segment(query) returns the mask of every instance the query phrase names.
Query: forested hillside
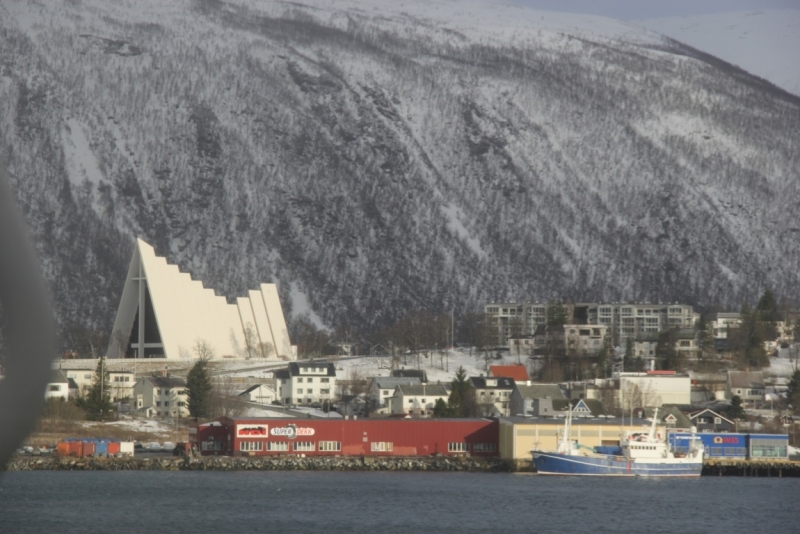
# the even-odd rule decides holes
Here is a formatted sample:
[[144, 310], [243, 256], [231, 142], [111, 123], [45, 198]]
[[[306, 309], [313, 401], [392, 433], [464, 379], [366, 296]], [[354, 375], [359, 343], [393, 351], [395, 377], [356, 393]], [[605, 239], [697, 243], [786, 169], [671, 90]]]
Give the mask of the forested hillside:
[[0, 7], [0, 147], [39, 248], [64, 332], [76, 326], [110, 330], [136, 235], [152, 243], [158, 253], [231, 298], [262, 282], [277, 281], [287, 315], [309, 308], [329, 327], [345, 324], [364, 333], [397, 320], [409, 309], [472, 311], [489, 299], [644, 299], [737, 305], [771, 287], [776, 293], [800, 297], [800, 99], [723, 62], [665, 38], [602, 18], [554, 16], [492, 2], [340, 2], [78, 1], [4, 2]]

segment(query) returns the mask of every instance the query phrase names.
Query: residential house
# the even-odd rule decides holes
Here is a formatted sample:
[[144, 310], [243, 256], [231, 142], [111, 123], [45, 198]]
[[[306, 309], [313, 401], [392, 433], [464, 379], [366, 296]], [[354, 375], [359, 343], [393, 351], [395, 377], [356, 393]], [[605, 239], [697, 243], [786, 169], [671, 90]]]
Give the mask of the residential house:
[[132, 398], [134, 390], [135, 379], [135, 375], [133, 371], [125, 370], [109, 370], [107, 374], [111, 393], [111, 401], [115, 402], [123, 399]]
[[426, 417], [432, 415], [436, 402], [440, 399], [447, 403], [449, 394], [445, 386], [438, 384], [429, 384], [424, 384], [418, 385], [398, 385], [392, 398], [392, 414], [402, 414]]
[[698, 405], [704, 402], [726, 400], [727, 384], [727, 373], [698, 373], [690, 372], [690, 376], [692, 381], [691, 394], [691, 405]]
[[537, 354], [543, 354], [551, 349], [561, 352], [572, 353], [579, 356], [596, 356], [602, 348], [608, 332], [608, 327], [604, 325], [589, 324], [585, 325], [569, 324], [556, 327], [544, 325], [537, 327], [534, 337], [534, 349]]
[[753, 406], [760, 406], [763, 402], [766, 389], [762, 372], [740, 371], [729, 371], [727, 383], [728, 389], [728, 399], [732, 399], [733, 396], [739, 396], [745, 404]]
[[501, 377], [469, 377], [470, 382], [475, 391], [476, 399], [482, 416], [506, 416], [510, 415], [509, 407], [510, 405], [510, 397], [515, 385], [514, 379]]
[[362, 417], [367, 415], [367, 404], [369, 401], [368, 395], [362, 393], [355, 395], [343, 395], [340, 400], [336, 403], [336, 410], [339, 415], [349, 418], [353, 418]]
[[78, 388], [78, 396], [85, 396], [91, 388], [96, 365], [96, 361], [91, 366], [87, 365], [82, 368], [71, 368], [64, 371], [69, 379], [72, 379], [76, 384]]
[[[534, 384], [526, 385], [516, 384], [511, 394], [509, 405], [510, 414], [514, 416], [538, 416], [551, 415], [553, 410], [552, 405], [552, 399], [565, 399], [564, 394], [558, 384]], [[550, 414], [544, 409], [548, 407], [547, 403], [535, 402], [541, 399], [546, 399], [550, 401], [549, 406], [549, 410]]]
[[416, 377], [373, 377], [370, 382], [368, 408], [369, 413], [387, 414], [391, 413], [391, 400], [398, 385], [421, 385], [420, 379]]
[[70, 389], [70, 384], [69, 380], [62, 370], [54, 370], [50, 372], [50, 377], [45, 389], [45, 399], [58, 398], [65, 400], [65, 401], [69, 399]]
[[513, 379], [516, 385], [531, 385], [531, 380], [527, 368], [523, 365], [518, 364], [514, 365], [496, 365], [490, 366], [490, 376], [495, 377], [509, 378]]
[[738, 328], [741, 324], [741, 314], [737, 312], [722, 312], [712, 315], [711, 326], [713, 333], [715, 339], [727, 339], [729, 330], [731, 329]]
[[188, 398], [186, 388], [186, 380], [181, 377], [172, 377], [166, 371], [150, 376], [140, 378], [135, 382], [133, 394], [134, 405], [133, 410], [147, 417], [188, 417]]
[[303, 361], [291, 362], [286, 370], [275, 371], [276, 385], [276, 391], [280, 391], [281, 400], [286, 404], [301, 404], [322, 403], [326, 401], [332, 401], [335, 396], [336, 386], [336, 369], [333, 363], [309, 360], [311, 361]]
[[736, 432], [737, 428], [735, 422], [710, 409], [704, 409], [693, 411], [688, 413], [692, 425], [696, 427], [697, 431], [702, 433], [719, 432]]
[[260, 404], [272, 404], [278, 397], [275, 390], [271, 387], [265, 384], [257, 384], [249, 387], [242, 392], [238, 396], [244, 400]]
[[[663, 425], [668, 431], [672, 430], [679, 431], [689, 431], [693, 423], [689, 417], [683, 412], [679, 406], [673, 405], [662, 405], [658, 410], [658, 426]], [[651, 422], [655, 412], [655, 407], [647, 407], [642, 411]]]

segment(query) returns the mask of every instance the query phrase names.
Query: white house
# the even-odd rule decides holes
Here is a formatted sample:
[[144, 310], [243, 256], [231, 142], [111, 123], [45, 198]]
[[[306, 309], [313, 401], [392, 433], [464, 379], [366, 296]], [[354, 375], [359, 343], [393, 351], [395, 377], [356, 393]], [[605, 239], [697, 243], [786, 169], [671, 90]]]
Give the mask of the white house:
[[420, 379], [416, 377], [373, 377], [369, 387], [369, 413], [387, 414], [391, 413], [391, 400], [398, 385], [421, 385]]
[[506, 416], [510, 415], [509, 407], [511, 394], [515, 386], [515, 382], [513, 378], [497, 377], [470, 377], [470, 381], [475, 391], [476, 399], [482, 416]]
[[276, 385], [276, 390], [280, 392], [280, 399], [286, 404], [302, 404], [321, 403], [334, 400], [336, 388], [336, 369], [333, 363], [313, 361], [300, 361], [290, 363], [287, 369], [275, 371]]
[[45, 399], [56, 398], [60, 398], [66, 401], [69, 399], [70, 390], [69, 385], [69, 380], [62, 370], [53, 370], [51, 374], [49, 381], [45, 389]]
[[741, 325], [741, 314], [737, 312], [721, 312], [715, 314], [711, 323], [715, 338], [720, 339], [726, 339], [728, 336], [728, 329], [737, 328]]
[[643, 373], [620, 373], [616, 376], [619, 380], [619, 404], [623, 410], [635, 408], [654, 407], [659, 407], [665, 404], [690, 405], [691, 401], [691, 378], [687, 375], [680, 375], [672, 371], [650, 371]]
[[132, 409], [148, 417], [188, 417], [188, 398], [186, 390], [186, 380], [181, 377], [172, 377], [165, 373], [158, 375], [144, 377], [137, 380], [134, 386], [133, 397], [135, 404]]
[[730, 399], [734, 396], [739, 396], [744, 403], [755, 406], [763, 403], [766, 390], [762, 372], [734, 371], [728, 370], [727, 387], [728, 398]]
[[425, 416], [429, 416], [433, 415], [433, 411], [437, 400], [441, 399], [446, 403], [449, 396], [448, 390], [442, 385], [438, 384], [422, 384], [420, 385], [401, 385], [397, 386], [391, 402], [392, 410], [392, 414], [401, 414]]
[[132, 398], [134, 393], [135, 375], [133, 371], [123, 370], [118, 370], [114, 371], [108, 371], [108, 378], [110, 389], [111, 401], [113, 402], [124, 399]]

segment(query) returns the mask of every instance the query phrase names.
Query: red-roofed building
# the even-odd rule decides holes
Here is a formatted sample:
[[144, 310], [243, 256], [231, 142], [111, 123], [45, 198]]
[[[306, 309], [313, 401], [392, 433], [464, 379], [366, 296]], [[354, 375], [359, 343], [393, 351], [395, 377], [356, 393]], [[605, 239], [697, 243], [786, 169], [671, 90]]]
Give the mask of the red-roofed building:
[[497, 377], [510, 378], [514, 379], [515, 383], [521, 385], [530, 385], [530, 379], [528, 371], [524, 365], [517, 364], [515, 365], [507, 365], [503, 366], [499, 365], [494, 366], [490, 366], [490, 373], [492, 377]]

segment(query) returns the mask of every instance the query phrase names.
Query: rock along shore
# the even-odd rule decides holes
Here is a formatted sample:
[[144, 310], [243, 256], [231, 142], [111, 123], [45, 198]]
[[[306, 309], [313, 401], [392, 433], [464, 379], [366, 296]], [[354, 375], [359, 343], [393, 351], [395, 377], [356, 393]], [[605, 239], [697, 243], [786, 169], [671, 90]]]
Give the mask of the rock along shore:
[[13, 457], [6, 466], [7, 471], [22, 471], [43, 470], [47, 471], [82, 470], [184, 470], [237, 471], [251, 470], [276, 471], [417, 471], [508, 472], [515, 470], [514, 466], [499, 458], [413, 458], [391, 457], [271, 457], [256, 458], [252, 457], [216, 457], [193, 458], [174, 457], [154, 458], [131, 458]]

